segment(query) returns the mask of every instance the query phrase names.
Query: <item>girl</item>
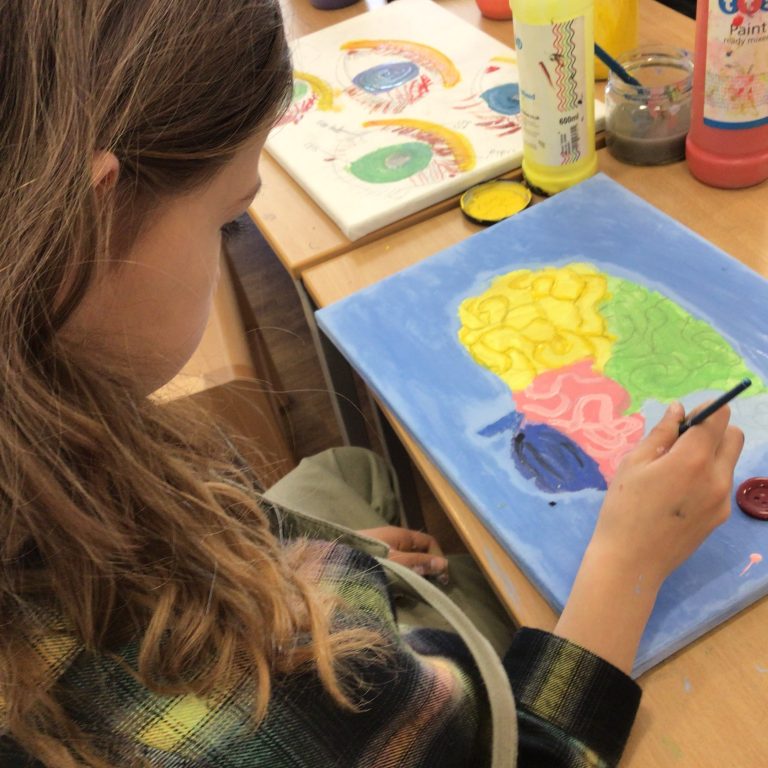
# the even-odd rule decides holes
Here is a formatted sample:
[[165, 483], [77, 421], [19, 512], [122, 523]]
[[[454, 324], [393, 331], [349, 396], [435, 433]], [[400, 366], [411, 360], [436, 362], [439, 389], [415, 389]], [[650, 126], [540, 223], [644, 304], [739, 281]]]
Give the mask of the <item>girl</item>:
[[[223, 436], [155, 406], [147, 395], [178, 372], [200, 338], [214, 290], [222, 240], [259, 188], [258, 159], [265, 136], [291, 96], [291, 72], [277, 0], [4, 0], [0, 28], [0, 245], [0, 349], [3, 377], [0, 423], [0, 724], [2, 765], [73, 766], [432, 766], [613, 764], [619, 759], [638, 704], [639, 690], [626, 674], [661, 582], [728, 514], [731, 479], [743, 437], [729, 424], [726, 408], [676, 440], [682, 409], [676, 405], [618, 471], [556, 634], [519, 629], [501, 665], [475, 627], [429, 582], [363, 550], [386, 554], [372, 539], [344, 534], [359, 549], [343, 546], [338, 529], [265, 502]], [[408, 598], [429, 625], [404, 628], [405, 611], [395, 615], [394, 600]], [[334, 543], [305, 539], [307, 530]]]

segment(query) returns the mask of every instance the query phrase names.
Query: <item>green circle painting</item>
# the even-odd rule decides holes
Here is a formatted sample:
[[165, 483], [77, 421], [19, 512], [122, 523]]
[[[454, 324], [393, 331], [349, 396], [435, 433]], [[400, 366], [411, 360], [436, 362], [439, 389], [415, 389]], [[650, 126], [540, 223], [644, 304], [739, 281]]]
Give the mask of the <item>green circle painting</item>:
[[368, 183], [381, 184], [397, 182], [405, 179], [427, 168], [432, 160], [433, 150], [431, 146], [424, 142], [415, 141], [392, 145], [375, 150], [355, 160], [348, 166], [348, 170], [359, 179]]

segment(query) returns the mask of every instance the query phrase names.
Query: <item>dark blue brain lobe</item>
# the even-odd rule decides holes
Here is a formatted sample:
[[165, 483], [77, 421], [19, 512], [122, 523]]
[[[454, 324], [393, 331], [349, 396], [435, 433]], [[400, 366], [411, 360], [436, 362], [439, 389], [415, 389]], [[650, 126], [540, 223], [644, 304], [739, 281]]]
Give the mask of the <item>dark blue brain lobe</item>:
[[597, 463], [569, 438], [550, 426], [543, 424], [528, 424], [519, 431], [512, 440], [512, 457], [519, 472], [525, 477], [533, 480], [540, 490], [553, 493], [562, 492], [573, 492], [585, 489], [605, 490], [607, 486]]
[[520, 111], [519, 86], [515, 83], [507, 83], [488, 89], [482, 93], [481, 97], [494, 112], [508, 116], [517, 115]]
[[505, 416], [481, 430], [479, 434], [487, 438], [512, 431], [511, 456], [516, 468], [523, 477], [534, 480], [536, 487], [545, 492], [554, 493], [573, 492], [588, 489], [606, 490], [607, 485], [596, 461], [584, 452], [582, 448], [568, 437], [549, 425], [532, 423], [526, 423], [522, 414], [514, 410]]
[[403, 85], [417, 76], [419, 72], [419, 67], [410, 61], [384, 63], [360, 72], [353, 79], [353, 83], [358, 87], [370, 93], [382, 93]]

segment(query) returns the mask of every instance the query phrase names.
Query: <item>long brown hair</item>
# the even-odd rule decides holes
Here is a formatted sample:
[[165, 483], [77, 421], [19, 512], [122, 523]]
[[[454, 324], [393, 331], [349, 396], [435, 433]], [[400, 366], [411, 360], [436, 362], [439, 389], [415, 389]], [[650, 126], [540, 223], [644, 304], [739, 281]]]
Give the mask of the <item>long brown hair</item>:
[[[43, 683], [28, 639], [38, 633], [39, 608], [54, 609], [87, 650], [107, 653], [114, 638], [141, 635], [138, 677], [148, 686], [168, 692], [210, 693], [244, 659], [255, 678], [254, 720], [264, 716], [270, 695], [270, 674], [312, 663], [326, 687], [341, 705], [349, 705], [338, 670], [345, 657], [371, 639], [358, 632], [329, 632], [332, 605], [312, 587], [298, 549], [284, 549], [270, 532], [268, 521], [220, 442], [137, 394], [115, 366], [67, 343], [63, 329], [89, 287], [110, 265], [110, 224], [118, 216], [137, 225], [154, 200], [197, 186], [217, 171], [250, 137], [270, 126], [290, 96], [291, 69], [277, 0], [4, 0], [0, 5], [0, 361], [2, 373], [0, 423], [0, 685], [2, 725], [23, 748], [49, 766], [107, 765], [57, 702], [51, 685]], [[114, 195], [97, 198], [91, 179], [91, 161], [98, 151], [112, 151], [121, 163]], [[313, 641], [297, 646], [295, 638], [303, 634]]]

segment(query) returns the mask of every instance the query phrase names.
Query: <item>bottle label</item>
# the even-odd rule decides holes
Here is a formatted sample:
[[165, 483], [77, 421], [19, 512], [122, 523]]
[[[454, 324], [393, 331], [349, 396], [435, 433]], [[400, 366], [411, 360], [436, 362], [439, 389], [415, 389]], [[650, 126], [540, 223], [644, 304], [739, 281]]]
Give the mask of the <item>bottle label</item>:
[[531, 25], [515, 21], [516, 44], [520, 84], [520, 97], [524, 143], [531, 161], [548, 166], [560, 166], [575, 163], [588, 151], [587, 110], [584, 102], [586, 89], [585, 17], [581, 16], [554, 25]]
[[703, 115], [705, 125], [719, 128], [739, 129], [768, 124], [768, 0], [709, 0], [704, 106]]

